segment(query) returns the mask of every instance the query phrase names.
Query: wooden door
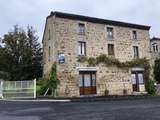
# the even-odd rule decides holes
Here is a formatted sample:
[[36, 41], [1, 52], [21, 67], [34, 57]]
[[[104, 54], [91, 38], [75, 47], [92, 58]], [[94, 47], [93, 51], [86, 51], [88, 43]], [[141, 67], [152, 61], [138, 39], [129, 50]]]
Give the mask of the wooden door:
[[139, 86], [142, 84], [144, 84], [143, 72], [132, 72], [132, 81], [133, 91], [135, 91], [139, 92], [140, 90]]
[[89, 71], [86, 72], [82, 71], [84, 72], [80, 72], [80, 81], [79, 79], [80, 83], [80, 95], [83, 95], [96, 94], [96, 73], [94, 72], [87, 72]]

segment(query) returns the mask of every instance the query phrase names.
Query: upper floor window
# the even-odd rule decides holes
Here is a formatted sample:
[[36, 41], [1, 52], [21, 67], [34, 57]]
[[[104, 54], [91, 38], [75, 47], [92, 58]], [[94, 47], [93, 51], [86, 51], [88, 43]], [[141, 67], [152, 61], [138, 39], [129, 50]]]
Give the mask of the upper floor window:
[[136, 31], [132, 31], [133, 39], [136, 40], [137, 40], [137, 32]]
[[153, 53], [154, 52], [159, 52], [158, 44], [157, 43], [153, 43], [152, 46]]
[[86, 55], [86, 42], [79, 41], [78, 44], [78, 55]]
[[107, 27], [107, 36], [108, 40], [113, 40], [113, 28], [109, 27]]
[[48, 40], [52, 39], [51, 38], [50, 33], [50, 28], [48, 31]]
[[79, 23], [79, 33], [83, 33], [84, 35], [85, 31], [85, 24], [81, 23]]
[[139, 50], [138, 46], [133, 46], [134, 56], [134, 58], [139, 58]]
[[49, 45], [48, 52], [48, 61], [50, 61], [51, 51], [51, 47]]
[[112, 44], [108, 44], [108, 55], [114, 56], [114, 45]]

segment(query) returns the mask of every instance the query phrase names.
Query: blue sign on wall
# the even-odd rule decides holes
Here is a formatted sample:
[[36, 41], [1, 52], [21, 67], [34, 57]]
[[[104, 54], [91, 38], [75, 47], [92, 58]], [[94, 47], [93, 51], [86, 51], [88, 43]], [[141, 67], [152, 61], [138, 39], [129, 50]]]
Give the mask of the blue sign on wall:
[[65, 62], [65, 58], [64, 53], [59, 53], [58, 55], [58, 59], [59, 63], [64, 63]]

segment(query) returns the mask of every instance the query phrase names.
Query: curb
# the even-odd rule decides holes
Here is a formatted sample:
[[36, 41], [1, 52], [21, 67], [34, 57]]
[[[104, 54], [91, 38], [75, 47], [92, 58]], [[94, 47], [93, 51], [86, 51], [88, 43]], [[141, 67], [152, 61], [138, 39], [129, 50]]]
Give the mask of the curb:
[[148, 100], [152, 100], [159, 99], [160, 101], [160, 96], [154, 96], [144, 95], [140, 96], [142, 95], [138, 96], [139, 95], [135, 96], [97, 96], [87, 97], [83, 97], [67, 98], [60, 98], [46, 97], [42, 98], [41, 96], [41, 98], [37, 97], [36, 99], [0, 99], [0, 101], [21, 101], [24, 102], [22, 101], [26, 102], [24, 101], [28, 102], [26, 101], [41, 102], [92, 102], [107, 101], [116, 101], [131, 100], [144, 100], [144, 99]]
[[27, 99], [29, 100], [25, 99], [21, 99], [23, 100], [17, 99], [3, 99], [0, 101], [10, 101], [17, 102], [15, 101], [23, 102], [27, 102], [31, 101], [32, 102], [70, 102], [72, 101], [68, 99], [64, 100], [52, 99], [37, 99], [33, 100], [29, 99], [31, 100]]

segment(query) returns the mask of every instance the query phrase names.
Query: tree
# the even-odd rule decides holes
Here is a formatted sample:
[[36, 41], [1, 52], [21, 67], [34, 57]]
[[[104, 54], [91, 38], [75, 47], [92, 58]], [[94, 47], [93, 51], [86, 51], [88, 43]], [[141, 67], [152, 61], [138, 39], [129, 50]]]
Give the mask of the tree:
[[154, 71], [154, 77], [156, 81], [160, 83], [160, 59], [156, 59], [158, 60], [155, 60]]
[[56, 66], [56, 62], [54, 62], [52, 66], [49, 78], [49, 80], [48, 80], [46, 85], [49, 90], [51, 90], [51, 95], [53, 96], [55, 94], [55, 90], [56, 90], [59, 83], [59, 81], [57, 77], [57, 72], [56, 68], [57, 70]]
[[[5, 34], [1, 40], [3, 44], [0, 49], [0, 71], [1, 71], [7, 74], [8, 77], [4, 79], [11, 80], [28, 80], [36, 78], [41, 77], [42, 73], [42, 65], [41, 67], [42, 59], [42, 49], [40, 43], [38, 43], [38, 38], [34, 29], [30, 26], [28, 26], [26, 31], [22, 28], [21, 28], [16, 25], [12, 31]], [[4, 77], [2, 76], [0, 76], [0, 77]]]

